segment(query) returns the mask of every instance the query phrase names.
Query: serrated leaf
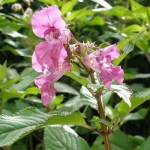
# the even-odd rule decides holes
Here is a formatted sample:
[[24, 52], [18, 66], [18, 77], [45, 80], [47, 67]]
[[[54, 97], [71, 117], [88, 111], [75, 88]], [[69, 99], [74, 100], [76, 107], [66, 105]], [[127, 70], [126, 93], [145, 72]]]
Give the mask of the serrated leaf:
[[82, 88], [80, 90], [80, 97], [81, 101], [84, 101], [88, 103], [86, 104], [89, 104], [92, 108], [97, 109], [97, 102], [94, 96], [90, 93], [86, 87], [82, 86]]
[[36, 130], [43, 127], [47, 125], [64, 124], [72, 124], [81, 126], [85, 127], [89, 128], [88, 127], [82, 116], [79, 112], [70, 113], [64, 112], [52, 112], [48, 114], [40, 111], [40, 110], [36, 108], [30, 107], [31, 108], [27, 108], [12, 116], [6, 116], [4, 115], [0, 116], [0, 147], [1, 147], [13, 144], [16, 141], [20, 139], [28, 134], [34, 130]]
[[128, 106], [131, 107], [131, 105], [130, 98], [132, 93], [128, 88], [126, 85], [122, 84], [123, 85], [111, 85], [111, 90], [113, 90], [117, 95], [121, 97]]
[[86, 141], [84, 140], [75, 133], [72, 129], [67, 126], [60, 127], [54, 126], [47, 126], [44, 133], [45, 133], [44, 137], [45, 147], [46, 150], [61, 150], [59, 149], [66, 150], [88, 150], [90, 149]]
[[141, 91], [134, 93], [130, 99], [131, 103], [131, 107], [130, 107], [123, 101], [122, 100], [118, 107], [118, 110], [120, 117], [124, 117], [125, 116], [130, 112], [146, 101], [149, 100], [150, 100], [150, 87], [149, 89], [145, 89]]

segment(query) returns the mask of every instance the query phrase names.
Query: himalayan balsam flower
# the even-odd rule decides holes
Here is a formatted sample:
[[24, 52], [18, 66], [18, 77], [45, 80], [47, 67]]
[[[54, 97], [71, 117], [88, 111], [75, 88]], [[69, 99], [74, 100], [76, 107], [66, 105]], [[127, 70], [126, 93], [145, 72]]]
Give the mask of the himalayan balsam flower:
[[38, 37], [45, 38], [46, 41], [39, 43], [36, 47], [32, 57], [32, 66], [35, 71], [40, 72], [43, 74], [35, 79], [35, 83], [39, 88], [41, 91], [42, 102], [44, 106], [47, 106], [51, 101], [53, 97], [56, 93], [56, 90], [53, 83], [61, 78], [67, 71], [71, 70], [72, 66], [69, 62], [64, 59], [66, 58], [68, 53], [63, 45], [68, 43], [71, 37], [71, 33], [69, 29], [66, 28], [66, 24], [62, 18], [61, 16], [61, 12], [59, 10], [57, 6], [51, 6], [47, 8], [43, 8], [42, 10], [38, 11], [33, 15], [32, 20], [32, 25], [33, 31]]
[[103, 49], [99, 49], [88, 55], [84, 58], [84, 64], [86, 65], [95, 71], [97, 71], [99, 74], [100, 81], [104, 83], [104, 87], [109, 89], [113, 80], [117, 81], [121, 85], [124, 79], [124, 73], [123, 69], [119, 66], [116, 67], [112, 65], [111, 61], [116, 58], [120, 55], [116, 45], [114, 44], [115, 45], [111, 45]]

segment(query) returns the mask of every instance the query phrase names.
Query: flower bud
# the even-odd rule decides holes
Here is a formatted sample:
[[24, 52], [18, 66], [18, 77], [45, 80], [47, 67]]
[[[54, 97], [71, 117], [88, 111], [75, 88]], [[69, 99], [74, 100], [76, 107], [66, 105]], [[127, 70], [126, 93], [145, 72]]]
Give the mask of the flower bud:
[[21, 4], [17, 3], [16, 3], [12, 5], [11, 8], [13, 10], [17, 12], [17, 11], [21, 10], [22, 6]]

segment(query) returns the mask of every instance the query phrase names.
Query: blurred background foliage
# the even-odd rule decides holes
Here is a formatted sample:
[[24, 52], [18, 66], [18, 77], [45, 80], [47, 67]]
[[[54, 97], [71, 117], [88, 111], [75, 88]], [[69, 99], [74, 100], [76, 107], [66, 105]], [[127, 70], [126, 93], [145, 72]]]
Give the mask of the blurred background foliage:
[[[42, 106], [40, 98], [40, 92], [38, 88], [34, 86], [33, 80], [38, 75], [31, 67], [31, 57], [35, 47], [42, 39], [38, 38], [33, 34], [31, 26], [31, 18], [34, 12], [44, 7], [51, 5], [58, 5], [70, 29], [78, 41], [83, 42], [95, 42], [97, 45], [104, 46], [115, 43], [117, 44], [121, 53], [126, 52], [131, 52], [121, 63], [121, 65], [125, 71], [125, 83], [134, 91], [143, 90], [150, 87], [150, 0], [106, 0], [53, 0], [0, 0], [0, 83], [0, 113], [9, 115], [29, 106], [35, 106], [43, 111], [47, 110]], [[150, 109], [149, 111], [150, 104], [148, 100], [127, 116], [124, 119], [121, 124], [110, 138], [116, 150], [130, 150], [137, 149], [148, 150], [150, 146]], [[68, 111], [73, 112], [79, 110], [84, 113], [88, 121], [95, 115], [97, 115], [95, 108], [89, 101], [79, 100], [85, 98], [85, 94], [82, 90], [79, 92], [80, 88], [80, 84], [75, 81], [71, 80], [68, 76], [64, 76], [60, 81], [55, 84], [58, 92], [51, 105], [50, 104], [51, 110], [57, 109], [63, 111]], [[14, 144], [11, 148], [11, 150], [20, 150], [20, 146], [23, 150], [30, 149], [41, 149], [43, 134], [43, 130], [41, 129], [32, 133]], [[88, 131], [88, 130], [76, 126], [75, 130], [78, 134], [88, 141], [93, 150], [97, 150], [100, 149], [100, 141], [102, 141], [101, 137]], [[112, 97], [111, 95], [109, 110], [115, 113], [115, 109], [113, 109], [119, 100], [114, 94]], [[13, 5], [17, 3], [21, 5]], [[105, 147], [101, 147], [102, 150]]]

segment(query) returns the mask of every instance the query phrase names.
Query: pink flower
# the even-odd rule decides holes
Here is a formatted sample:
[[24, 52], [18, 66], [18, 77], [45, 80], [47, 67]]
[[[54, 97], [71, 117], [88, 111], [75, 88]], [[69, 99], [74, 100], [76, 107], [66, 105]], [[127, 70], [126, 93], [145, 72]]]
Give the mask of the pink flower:
[[36, 36], [47, 39], [50, 41], [54, 39], [58, 39], [65, 43], [69, 41], [71, 37], [71, 33], [69, 29], [66, 28], [67, 25], [66, 24], [62, 18], [61, 13], [57, 6], [49, 6], [51, 7], [44, 8], [38, 11], [34, 14], [32, 18], [32, 23], [31, 21], [33, 32], [34, 32]]
[[50, 103], [52, 99], [55, 95], [56, 93], [56, 89], [54, 87], [53, 83], [49, 81], [48, 77], [44, 75], [42, 75], [40, 76], [35, 79], [35, 83], [41, 91], [42, 102], [44, 106], [46, 106]]
[[122, 84], [124, 77], [124, 72], [121, 68], [120, 66], [116, 67], [111, 64], [111, 61], [116, 58], [120, 56], [117, 46], [114, 44], [115, 45], [111, 45], [103, 49], [99, 49], [88, 55], [84, 58], [84, 64], [91, 68], [92, 69], [98, 72], [99, 74], [100, 81], [104, 83], [104, 87], [106, 88], [110, 88], [111, 84], [112, 81], [114, 80], [118, 82], [120, 84]]
[[32, 57], [32, 66], [37, 72], [41, 72], [44, 74], [35, 79], [35, 84], [40, 88], [42, 95], [42, 101], [43, 105], [47, 106], [51, 100], [54, 95], [55, 95], [56, 91], [54, 88], [53, 83], [61, 78], [67, 71], [71, 70], [72, 66], [71, 63], [70, 63], [65, 60], [64, 60], [67, 55], [67, 54], [62, 44], [63, 43], [58, 43], [55, 45], [52, 44], [46, 41], [38, 44], [36, 47]]

